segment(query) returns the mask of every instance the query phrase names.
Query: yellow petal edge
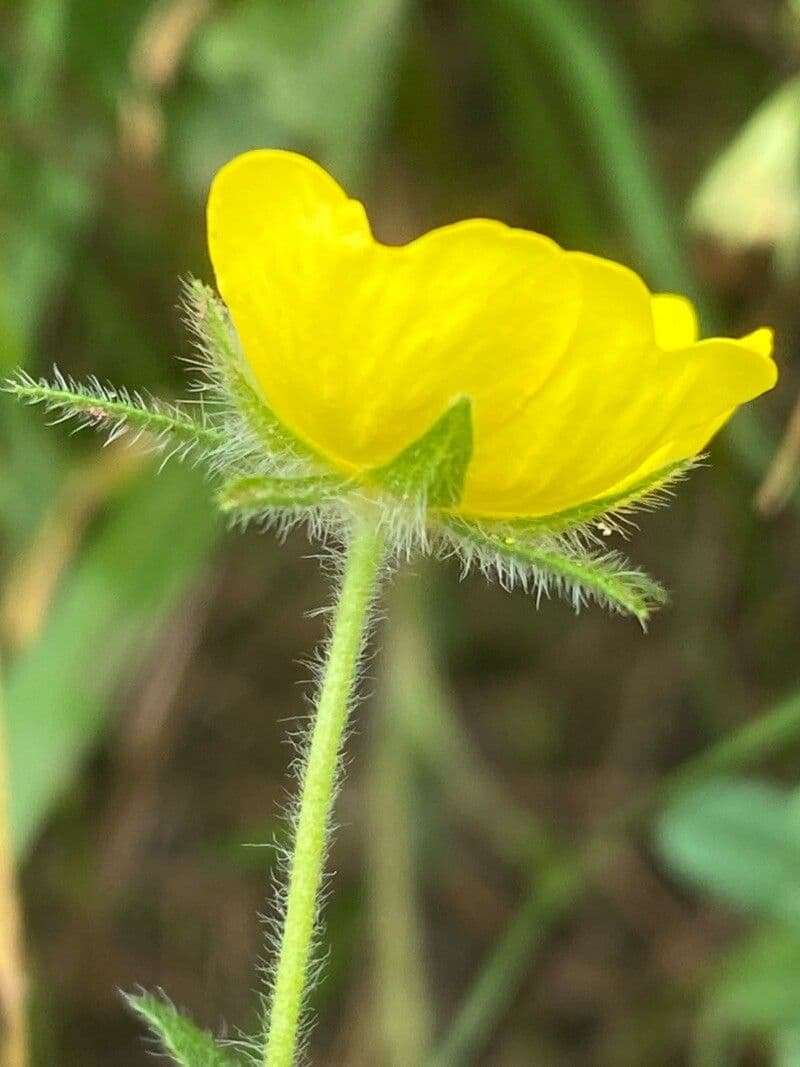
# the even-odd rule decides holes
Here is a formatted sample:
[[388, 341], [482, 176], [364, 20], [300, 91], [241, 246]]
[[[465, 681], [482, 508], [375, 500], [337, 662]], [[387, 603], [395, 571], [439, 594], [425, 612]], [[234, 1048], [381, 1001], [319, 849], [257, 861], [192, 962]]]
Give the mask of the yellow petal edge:
[[739, 405], [772, 388], [777, 378], [771, 331], [763, 328], [741, 339], [698, 339], [696, 313], [683, 296], [651, 293], [637, 274], [610, 260], [564, 250], [546, 237], [485, 219], [473, 219], [436, 229], [407, 244], [391, 248], [374, 239], [364, 210], [314, 161], [284, 150], [259, 150], [242, 154], [223, 167], [212, 182], [208, 205], [208, 240], [219, 291], [230, 311], [247, 360], [265, 400], [289, 430], [346, 475], [355, 477], [387, 462], [424, 433], [460, 395], [472, 400], [474, 449], [458, 511], [462, 515], [511, 518], [550, 515], [623, 490], [671, 463], [696, 456]]

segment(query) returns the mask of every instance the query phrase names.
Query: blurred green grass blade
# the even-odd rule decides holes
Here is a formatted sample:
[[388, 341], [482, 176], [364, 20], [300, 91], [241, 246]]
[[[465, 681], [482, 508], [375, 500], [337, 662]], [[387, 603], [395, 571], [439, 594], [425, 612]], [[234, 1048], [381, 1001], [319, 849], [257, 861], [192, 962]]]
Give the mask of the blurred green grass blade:
[[172, 122], [176, 160], [188, 186], [203, 192], [212, 173], [230, 157], [248, 148], [275, 146], [296, 149], [312, 155], [353, 191], [363, 185], [377, 141], [388, 118], [399, 57], [405, 40], [408, 0], [311, 0], [293, 5], [281, 0], [248, 0], [224, 11], [198, 36], [193, 65], [199, 86], [192, 96], [179, 101]]
[[792, 924], [800, 932], [800, 815], [796, 797], [791, 791], [764, 781], [736, 778], [711, 781], [679, 793], [660, 815], [655, 826], [655, 843], [660, 856], [673, 873], [698, 888], [746, 911]]
[[457, 1012], [453, 1023], [443, 1036], [430, 1061], [429, 1067], [465, 1067], [478, 1062], [498, 1020], [506, 1009], [529, 967], [531, 953], [540, 946], [554, 924], [580, 899], [585, 889], [586, 872], [582, 861], [574, 862], [570, 856], [551, 864], [536, 880], [536, 891], [530, 894], [519, 908], [472, 983]]
[[565, 245], [600, 252], [603, 246], [603, 229], [592, 206], [586, 171], [580, 165], [580, 152], [550, 97], [548, 80], [537, 66], [530, 62], [528, 52], [507, 15], [500, 7], [487, 5], [481, 0], [468, 0], [470, 15], [480, 41], [487, 67], [496, 86], [500, 105], [499, 121], [506, 132], [520, 166], [528, 176], [537, 196], [537, 205], [551, 216], [559, 241]]
[[148, 470], [110, 510], [110, 514], [64, 580], [38, 642], [9, 667], [6, 692], [11, 790], [12, 837], [17, 855], [24, 856], [110, 714], [121, 682], [134, 674], [165, 617], [176, 608], [207, 557], [217, 532], [216, 513], [199, 473], [173, 465], [156, 477]]
[[74, 244], [92, 208], [96, 196], [87, 179], [86, 161], [96, 153], [88, 146], [96, 141], [95, 134], [73, 135], [68, 154], [54, 159], [45, 157], [43, 147], [52, 148], [51, 130], [57, 130], [57, 90], [69, 23], [70, 0], [37, 0], [20, 6], [18, 32], [20, 49], [5, 103], [7, 128], [0, 151], [0, 180], [4, 221], [0, 250], [0, 317], [14, 342], [2, 345], [0, 368], [7, 371], [29, 351], [42, 320], [47, 300], [71, 262]]
[[760, 931], [735, 948], [724, 960], [710, 991], [709, 1010], [713, 1018], [731, 1030], [776, 1033], [800, 1027], [800, 932], [782, 926]]
[[15, 69], [16, 75], [9, 99], [10, 106], [20, 117], [27, 118], [36, 117], [51, 97], [63, 53], [63, 46], [70, 4], [68, 0], [30, 0], [18, 6], [20, 14], [18, 32], [21, 53], [20, 60]]
[[531, 965], [531, 957], [550, 931], [585, 894], [589, 871], [598, 849], [601, 854], [608, 840], [632, 830], [651, 817], [656, 807], [713, 775], [732, 774], [778, 753], [800, 740], [800, 690], [758, 718], [744, 724], [737, 731], [680, 766], [648, 792], [622, 809], [602, 830], [534, 878], [526, 896], [501, 938], [488, 953], [485, 961], [468, 988], [451, 1024], [436, 1050], [430, 1067], [467, 1067], [477, 1061], [500, 1016], [507, 1007]]
[[611, 54], [609, 44], [579, 0], [501, 0], [496, 6], [505, 10], [560, 81], [585, 129], [602, 171], [609, 196], [638, 250], [644, 267], [656, 285], [689, 293], [696, 289], [675, 232], [676, 224], [649, 160], [651, 156], [640, 126], [633, 93]]
[[0, 523], [7, 553], [12, 555], [21, 550], [24, 544], [35, 535], [35, 531], [55, 496], [67, 465], [68, 457], [60, 446], [57, 438], [43, 426], [41, 417], [35, 416], [10, 397], [3, 395], [0, 399]]
[[9, 216], [0, 243], [0, 264], [2, 312], [3, 320], [13, 324], [12, 343], [6, 344], [0, 353], [0, 373], [9, 373], [21, 357], [26, 361], [44, 319], [49, 298], [70, 267], [76, 241], [90, 215], [94, 202], [94, 194], [86, 181], [55, 166], [34, 165], [28, 160], [15, 160], [12, 174], [3, 177], [5, 208]]
[[[775, 1042], [775, 1067], [800, 1067], [800, 1026], [791, 1030], [787, 1030], [777, 1035]], [[796, 993], [797, 986], [794, 987]]]
[[61, 43], [64, 61], [74, 82], [79, 85], [84, 99], [92, 101], [105, 121], [113, 124], [117, 119], [121, 93], [128, 91], [137, 73], [133, 68], [132, 59], [138, 35], [146, 25], [147, 20], [176, 7], [172, 0], [129, 0], [109, 6], [108, 0], [65, 0], [69, 10], [67, 37]]

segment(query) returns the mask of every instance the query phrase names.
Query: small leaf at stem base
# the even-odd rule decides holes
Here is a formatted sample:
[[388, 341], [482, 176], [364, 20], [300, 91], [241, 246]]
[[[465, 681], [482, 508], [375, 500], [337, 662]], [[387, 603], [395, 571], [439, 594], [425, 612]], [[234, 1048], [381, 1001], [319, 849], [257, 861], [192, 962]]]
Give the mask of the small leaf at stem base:
[[165, 1052], [181, 1067], [242, 1067], [242, 1061], [231, 1054], [228, 1050], [221, 1048], [207, 1032], [202, 1030], [177, 1010], [166, 999], [145, 993], [124, 996], [127, 1002], [134, 1012], [144, 1020], [159, 1040]]

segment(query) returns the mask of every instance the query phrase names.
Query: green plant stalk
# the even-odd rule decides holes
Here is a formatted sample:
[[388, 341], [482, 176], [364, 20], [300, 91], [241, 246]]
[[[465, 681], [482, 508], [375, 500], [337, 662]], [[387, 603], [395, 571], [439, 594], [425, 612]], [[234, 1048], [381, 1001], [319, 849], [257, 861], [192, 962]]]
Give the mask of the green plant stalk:
[[463, 1000], [451, 1027], [441, 1040], [428, 1067], [466, 1067], [477, 1060], [498, 1019], [515, 994], [531, 960], [532, 953], [550, 931], [587, 890], [592, 864], [616, 838], [639, 826], [679, 790], [716, 775], [738, 771], [760, 761], [800, 739], [800, 691], [758, 719], [742, 726], [733, 734], [692, 758], [623, 808], [584, 843], [563, 855], [541, 878], [537, 878], [500, 940], [489, 954]]
[[270, 1007], [268, 1030], [263, 1061], [266, 1067], [292, 1067], [294, 1062], [318, 909], [331, 812], [336, 789], [339, 757], [351, 702], [351, 696], [365, 637], [369, 612], [384, 559], [385, 545], [383, 536], [372, 524], [362, 521], [353, 531], [334, 619], [326, 664], [301, 780], [301, 790], [290, 870], [284, 923]]
[[553, 79], [531, 62], [524, 41], [498, 4], [488, 5], [482, 0], [466, 0], [487, 68], [497, 86], [500, 107], [498, 117], [520, 167], [531, 178], [537, 202], [543, 204], [558, 222], [560, 242], [569, 247], [579, 247], [588, 252], [602, 252], [602, 225], [597, 217], [598, 207], [592, 203], [585, 170], [580, 165], [574, 140], [565, 134], [563, 123], [553, 107], [547, 90]]
[[412, 753], [397, 716], [405, 694], [406, 672], [401, 650], [397, 646], [403, 636], [392, 626], [384, 653], [386, 666], [383, 697], [372, 725], [374, 736], [370, 756], [369, 803], [370, 827], [368, 853], [371, 888], [370, 901], [376, 971], [375, 1005], [382, 1045], [380, 1059], [388, 1067], [406, 1067], [427, 1062], [432, 1038], [431, 1000], [426, 979], [423, 925], [419, 911], [419, 886], [415, 834], [415, 797]]
[[675, 233], [675, 226], [643, 141], [633, 97], [626, 78], [612, 57], [608, 43], [579, 0], [503, 0], [503, 5], [520, 27], [522, 34], [527, 33], [556, 72], [582, 121], [602, 167], [608, 191], [641, 256], [644, 265], [661, 286], [696, 295], [697, 288]]
[[484, 963], [462, 1002], [450, 1028], [443, 1037], [430, 1060], [429, 1067], [463, 1067], [476, 1061], [488, 1041], [495, 1026], [520, 984], [530, 965], [531, 954], [542, 942], [552, 928], [581, 897], [587, 886], [587, 864], [591, 850], [587, 848], [568, 853], [552, 864], [535, 880], [535, 884]]
[[381, 694], [372, 725], [373, 736], [369, 762], [369, 833], [367, 852], [371, 888], [370, 899], [375, 965], [375, 1008], [381, 1045], [378, 1060], [387, 1067], [405, 1067], [428, 1062], [433, 1034], [432, 1004], [426, 968], [424, 923], [420, 911], [419, 800], [416, 775], [416, 750], [403, 721], [414, 713], [424, 715], [426, 709], [419, 701], [415, 674], [419, 665], [414, 656], [419, 618], [412, 614], [419, 604], [417, 575], [401, 578], [393, 590], [382, 657], [383, 664]]
[[437, 571], [424, 566], [421, 576], [400, 585], [403, 595], [394, 597], [391, 615], [391, 640], [386, 656], [398, 677], [394, 687], [393, 720], [402, 742], [411, 749], [420, 765], [435, 776], [444, 797], [457, 815], [483, 832], [486, 843], [502, 861], [523, 869], [527, 876], [535, 863], [542, 863], [552, 855], [554, 848], [550, 833], [534, 814], [517, 803], [487, 766], [467, 735], [434, 653], [436, 641], [428, 607], [436, 598]]

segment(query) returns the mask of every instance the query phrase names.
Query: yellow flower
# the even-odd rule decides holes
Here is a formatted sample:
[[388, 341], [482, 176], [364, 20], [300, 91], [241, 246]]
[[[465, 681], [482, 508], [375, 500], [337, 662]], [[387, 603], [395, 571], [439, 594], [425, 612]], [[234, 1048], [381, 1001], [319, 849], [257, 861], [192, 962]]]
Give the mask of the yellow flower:
[[279, 421], [337, 472], [364, 482], [421, 436], [461, 397], [471, 403], [472, 453], [456, 512], [460, 516], [504, 519], [553, 515], [602, 498], [616, 498], [675, 462], [696, 456], [739, 405], [772, 387], [776, 380], [771, 331], [763, 328], [739, 340], [698, 340], [695, 310], [682, 296], [651, 294], [638, 275], [615, 262], [565, 250], [542, 236], [479, 218], [445, 226], [400, 247], [385, 246], [373, 238], [364, 208], [313, 161], [286, 151], [266, 150], [246, 153], [225, 166], [214, 179], [208, 206], [209, 248], [220, 292], [227, 305], [256, 385]]

